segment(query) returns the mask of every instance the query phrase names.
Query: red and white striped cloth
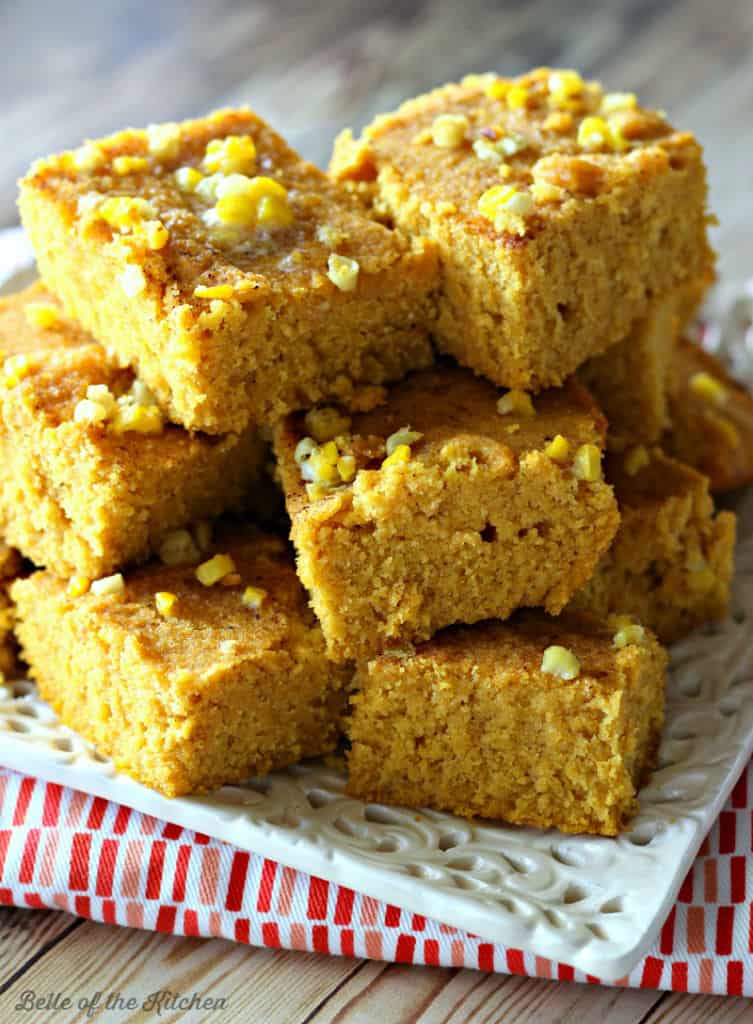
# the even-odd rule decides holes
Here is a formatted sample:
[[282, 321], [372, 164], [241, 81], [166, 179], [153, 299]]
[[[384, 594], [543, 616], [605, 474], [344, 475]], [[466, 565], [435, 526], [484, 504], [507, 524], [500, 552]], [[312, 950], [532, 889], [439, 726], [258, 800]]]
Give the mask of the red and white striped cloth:
[[[600, 980], [549, 960], [489, 942], [231, 846], [90, 795], [0, 768], [0, 904], [65, 910], [93, 920], [180, 935], [221, 937], [242, 943], [402, 962], [460, 967], [592, 983]], [[618, 985], [720, 994], [753, 996], [753, 761], [737, 784], [721, 816], [705, 842], [652, 952]]]

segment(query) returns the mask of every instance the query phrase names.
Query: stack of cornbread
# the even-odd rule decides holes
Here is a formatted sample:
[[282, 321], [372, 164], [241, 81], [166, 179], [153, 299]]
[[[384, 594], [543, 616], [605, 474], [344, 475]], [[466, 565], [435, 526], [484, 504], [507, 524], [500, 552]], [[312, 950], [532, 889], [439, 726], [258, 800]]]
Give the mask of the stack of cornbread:
[[[201, 120], [129, 130], [36, 163], [21, 183], [20, 211], [36, 252], [42, 282], [0, 303], [0, 344], [6, 357], [0, 399], [0, 529], [21, 652], [45, 700], [125, 772], [170, 796], [199, 792], [331, 751], [346, 737], [349, 792], [357, 796], [576, 832], [615, 834], [629, 820], [661, 735], [667, 655], [661, 645], [728, 611], [735, 526], [731, 513], [714, 514], [711, 494], [753, 479], [753, 401], [709, 355], [680, 337], [713, 277], [704, 169], [699, 144], [625, 93], [607, 93], [575, 72], [540, 69], [514, 80], [476, 75], [406, 103], [363, 131], [338, 138], [328, 176], [303, 160], [249, 110], [224, 110]], [[295, 555], [269, 522], [270, 492], [282, 485]]]

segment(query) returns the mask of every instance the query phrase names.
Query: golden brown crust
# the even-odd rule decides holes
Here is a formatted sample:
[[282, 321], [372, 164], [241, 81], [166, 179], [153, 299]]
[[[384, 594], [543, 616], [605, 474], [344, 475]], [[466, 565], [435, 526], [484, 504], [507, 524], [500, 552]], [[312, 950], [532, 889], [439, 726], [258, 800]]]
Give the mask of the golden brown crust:
[[[275, 445], [298, 557], [298, 570], [309, 592], [333, 657], [360, 657], [390, 646], [426, 638], [450, 623], [508, 616], [516, 607], [543, 605], [556, 614], [587, 579], [615, 533], [619, 516], [608, 484], [577, 479], [572, 466], [578, 449], [592, 445], [596, 454], [603, 444], [605, 424], [584, 388], [575, 382], [535, 397], [535, 416], [502, 415], [496, 410], [500, 391], [464, 370], [444, 366], [410, 376], [391, 391], [384, 405], [353, 418], [341, 449], [356, 456], [357, 471], [354, 481], [314, 500], [308, 496], [294, 452], [307, 427], [301, 417], [291, 417], [276, 429]], [[407, 425], [420, 434], [406, 463], [383, 468], [386, 438]], [[570, 454], [560, 466], [545, 453], [548, 443], [559, 433], [566, 439]]]
[[[48, 573], [37, 573], [12, 587], [19, 618], [18, 635], [42, 696], [52, 704], [65, 724], [78, 730], [129, 775], [169, 796], [203, 791], [334, 749], [349, 671], [326, 662], [322, 635], [308, 607], [284, 541], [247, 531], [218, 538], [218, 550], [232, 557], [240, 583], [206, 587], [197, 581], [194, 567], [168, 568], [154, 562], [127, 575], [123, 594], [70, 596], [63, 581]], [[258, 611], [246, 607], [241, 599], [246, 585], [263, 589], [266, 593]], [[169, 618], [158, 613], [154, 596], [162, 591], [178, 598]]]
[[[553, 100], [546, 68], [512, 81], [477, 75], [406, 102], [395, 112], [377, 118], [357, 142], [347, 132], [336, 144], [330, 172], [337, 181], [370, 183], [376, 217], [387, 215], [406, 233], [433, 238], [438, 244], [443, 274], [437, 337], [440, 348], [501, 386], [538, 389], [559, 384], [582, 363], [628, 335], [634, 321], [648, 314], [651, 299], [706, 273], [714, 261], [706, 239], [706, 183], [700, 148], [692, 135], [675, 132], [661, 117], [640, 108], [607, 116], [611, 126], [619, 124], [625, 148], [585, 151], [577, 136], [586, 118], [599, 114], [602, 92], [590, 84], [566, 102]], [[499, 185], [521, 193], [527, 212], [518, 216], [514, 201], [497, 224], [479, 211], [479, 198]], [[466, 121], [465, 137], [456, 147], [432, 143], [437, 118], [448, 116]], [[511, 145], [501, 164], [482, 149], [492, 141]], [[552, 113], [564, 113], [573, 121], [565, 132], [546, 128]], [[527, 101], [510, 106], [510, 91], [523, 88]], [[491, 96], [499, 82], [501, 97]]]
[[663, 642], [672, 643], [705, 622], [722, 618], [728, 613], [733, 566], [736, 526], [735, 516], [728, 511], [715, 514], [706, 478], [693, 469], [653, 448], [646, 465], [632, 473], [627, 470], [634, 450], [608, 457], [605, 474], [614, 487], [622, 521], [612, 546], [602, 557], [590, 581], [573, 599], [569, 607], [603, 617], [613, 613], [628, 613], [656, 632]]
[[[747, 389], [733, 379], [719, 360], [688, 339], [679, 339], [673, 351], [670, 402], [670, 426], [662, 442], [669, 452], [709, 477], [711, 491], [720, 493], [736, 489], [753, 481], [753, 398]], [[692, 384], [695, 374], [706, 374], [720, 383], [723, 390], [723, 400], [718, 402], [694, 391]]]
[[[347, 729], [350, 741], [348, 792], [365, 800], [440, 808], [468, 817], [479, 815], [537, 827], [554, 827], [566, 831], [616, 835], [637, 808], [636, 791], [651, 765], [663, 717], [666, 654], [648, 633], [643, 643], [615, 649], [611, 629], [587, 620], [564, 616], [551, 620], [539, 613], [523, 613], [507, 623], [491, 622], [445, 630], [411, 653], [380, 657], [360, 665]], [[542, 671], [543, 652], [552, 645], [561, 645], [577, 657], [580, 667], [577, 678], [568, 681]]]
[[[250, 110], [222, 110], [210, 117], [174, 126], [175, 140], [168, 156], [150, 154], [149, 132], [129, 130], [94, 143], [94, 167], [77, 170], [75, 154], [65, 153], [37, 162], [21, 183], [20, 208], [46, 282], [62, 298], [69, 312], [127, 363], [134, 365], [177, 423], [214, 433], [242, 430], [252, 420], [267, 424], [286, 412], [334, 395], [347, 402], [361, 384], [387, 381], [432, 361], [426, 330], [433, 318], [436, 257], [431, 243], [409, 243], [363, 215], [350, 197], [294, 152]], [[174, 171], [199, 166], [208, 142], [238, 135], [254, 138], [257, 173], [287, 188], [293, 223], [274, 230], [248, 229], [229, 242], [213, 233], [207, 219], [212, 201], [177, 186]], [[134, 196], [148, 201], [153, 215], [170, 236], [160, 249], [146, 248], [133, 234], [121, 233], [101, 217], [102, 202], [109, 198]], [[333, 252], [358, 262], [360, 269], [354, 290], [342, 292], [328, 276], [328, 261]], [[119, 175], [113, 170], [119, 157], [138, 155], [148, 166], [134, 174]], [[194, 295], [196, 286], [233, 286], [231, 297], [201, 298]], [[123, 290], [123, 274], [135, 274], [141, 291], [131, 297]]]
[[[28, 358], [23, 377], [0, 391], [0, 531], [35, 563], [66, 577], [78, 572], [95, 578], [150, 555], [168, 532], [191, 521], [216, 516], [226, 510], [245, 508], [260, 473], [265, 448], [255, 431], [217, 438], [192, 433], [171, 424], [156, 434], [114, 433], [104, 424], [75, 422], [75, 409], [90, 385], [107, 385], [113, 394], [126, 392], [133, 382], [133, 372], [115, 367], [98, 344], [63, 313], [60, 303], [39, 283], [21, 293], [0, 300], [0, 347], [8, 356], [22, 354]], [[30, 324], [25, 312], [36, 303], [57, 311], [57, 323], [47, 330]]]

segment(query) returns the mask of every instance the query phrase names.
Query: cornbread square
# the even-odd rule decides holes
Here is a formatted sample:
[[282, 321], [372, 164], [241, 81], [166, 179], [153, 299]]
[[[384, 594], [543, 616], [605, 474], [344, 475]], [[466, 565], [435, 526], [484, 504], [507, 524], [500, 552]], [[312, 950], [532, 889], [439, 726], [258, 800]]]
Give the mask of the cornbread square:
[[627, 336], [634, 322], [648, 315], [652, 300], [706, 273], [713, 260], [706, 236], [706, 181], [701, 149], [691, 134], [676, 132], [660, 114], [641, 108], [632, 94], [604, 94], [598, 83], [585, 83], [576, 72], [541, 68], [513, 80], [478, 74], [405, 102], [396, 112], [378, 117], [356, 141], [348, 131], [337, 139], [329, 173], [346, 184], [381, 217], [412, 235], [431, 237], [439, 246], [442, 277], [439, 320], [435, 331], [439, 346], [474, 371], [503, 386], [536, 390], [560, 383], [582, 363]]
[[270, 127], [248, 109], [222, 110], [204, 119], [126, 131], [36, 163], [21, 183], [20, 210], [35, 249], [43, 279], [84, 327], [136, 370], [178, 424], [216, 434], [243, 430], [251, 420], [268, 424], [287, 412], [330, 398], [359, 404], [361, 388], [397, 378], [432, 361], [426, 326], [434, 319], [437, 266], [434, 245], [420, 239], [411, 243], [362, 215], [350, 196], [292, 150]]
[[249, 530], [224, 537], [211, 565], [231, 558], [223, 568], [228, 575], [210, 587], [197, 579], [208, 566], [167, 567], [153, 562], [128, 574], [119, 592], [70, 596], [63, 581], [45, 571], [13, 584], [13, 597], [17, 604], [19, 638], [42, 697], [52, 705], [64, 724], [78, 731], [134, 779], [171, 796], [205, 791], [330, 751], [335, 745], [349, 671], [326, 661], [322, 636], [296, 575], [285, 541]]
[[626, 338], [586, 362], [578, 371], [581, 380], [586, 384], [608, 421], [608, 446], [619, 451], [636, 444], [651, 444], [657, 442], [669, 425], [668, 391], [672, 385], [671, 374], [675, 345], [681, 333], [693, 316], [710, 282], [704, 278], [679, 287], [665, 297], [652, 301], [649, 314], [634, 325]]
[[17, 667], [16, 646], [13, 634], [14, 620], [14, 614], [13, 605], [8, 592], [13, 581], [20, 575], [23, 565], [23, 561], [19, 553], [0, 539], [0, 679], [13, 674]]
[[653, 764], [663, 719], [666, 654], [652, 635], [644, 633], [640, 642], [615, 647], [613, 628], [565, 615], [553, 620], [538, 612], [527, 612], [509, 623], [491, 622], [447, 629], [409, 653], [384, 655], [359, 665], [347, 732], [350, 740], [348, 793], [365, 800], [444, 810], [466, 817], [498, 818], [516, 824], [606, 835], [618, 834], [637, 808], [636, 792]]
[[669, 400], [670, 424], [662, 442], [669, 452], [709, 477], [711, 491], [720, 493], [736, 489], [753, 481], [753, 397], [745, 387], [731, 377], [719, 359], [688, 339], [679, 339], [674, 349]]
[[131, 562], [143, 561], [175, 527], [245, 506], [259, 480], [265, 446], [253, 429], [220, 437], [195, 434], [164, 422], [155, 406], [128, 406], [146, 419], [122, 431], [112, 422], [96, 419], [108, 405], [117, 412], [116, 396], [128, 395], [135, 383], [132, 371], [114, 366], [101, 346], [62, 311], [61, 303], [39, 283], [20, 293], [0, 300], [0, 347], [6, 355], [4, 379], [0, 384], [0, 533], [35, 563], [65, 577], [80, 573], [95, 579]]
[[[494, 617], [505, 618], [520, 606], [541, 606], [556, 614], [586, 581], [617, 530], [618, 514], [611, 488], [602, 480], [600, 460], [606, 425], [584, 388], [575, 381], [534, 398], [515, 391], [502, 395], [492, 385], [457, 367], [443, 366], [413, 374], [392, 389], [385, 403], [370, 412], [339, 420], [334, 409], [289, 417], [275, 432], [275, 446], [298, 559], [298, 570], [321, 624], [332, 658], [363, 657], [391, 646], [423, 640], [444, 626]], [[325, 459], [334, 452], [338, 468], [333, 480]]]
[[673, 643], [704, 622], [723, 618], [728, 613], [733, 566], [736, 526], [734, 513], [723, 511], [714, 516], [713, 502], [709, 494], [708, 480], [693, 468], [663, 454], [659, 449], [634, 448], [623, 454], [611, 454], [606, 461], [606, 478], [613, 484], [620, 510], [621, 524], [612, 546], [602, 557], [590, 581], [571, 601], [571, 608], [603, 617], [613, 613], [628, 613], [655, 632], [664, 643]]

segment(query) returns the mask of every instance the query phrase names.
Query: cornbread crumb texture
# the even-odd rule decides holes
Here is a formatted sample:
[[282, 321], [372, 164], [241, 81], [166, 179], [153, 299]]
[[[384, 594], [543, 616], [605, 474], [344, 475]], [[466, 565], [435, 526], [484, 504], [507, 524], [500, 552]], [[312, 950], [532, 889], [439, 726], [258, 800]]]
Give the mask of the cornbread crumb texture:
[[736, 526], [735, 515], [725, 510], [715, 516], [706, 478], [689, 466], [663, 454], [659, 449], [634, 448], [624, 453], [610, 455], [606, 463], [606, 477], [615, 487], [622, 523], [612, 546], [602, 557], [592, 578], [571, 602], [571, 608], [603, 617], [615, 613], [629, 613], [656, 632], [664, 643], [674, 642], [704, 622], [723, 618], [728, 612], [733, 565]]
[[362, 201], [370, 196], [377, 216], [388, 217], [407, 233], [431, 238], [438, 243], [443, 280], [436, 337], [441, 348], [499, 385], [531, 389], [559, 384], [584, 361], [626, 336], [636, 320], [647, 315], [652, 297], [660, 297], [685, 281], [703, 276], [713, 259], [706, 238], [706, 183], [700, 148], [691, 134], [676, 132], [660, 114], [641, 108], [631, 94], [604, 94], [598, 83], [584, 82], [577, 73], [542, 68], [513, 80], [477, 74], [404, 103], [396, 112], [378, 117], [357, 141], [346, 131], [336, 142], [330, 170], [335, 180], [353, 185]]
[[670, 426], [662, 441], [669, 452], [709, 477], [712, 492], [723, 492], [736, 489], [753, 481], [753, 398], [747, 389], [731, 377], [720, 360], [689, 340], [680, 338], [673, 351], [670, 399]]
[[556, 614], [587, 579], [617, 530], [618, 516], [612, 490], [601, 478], [600, 456], [605, 424], [584, 389], [575, 382], [525, 401], [506, 403], [498, 390], [464, 370], [445, 366], [412, 375], [392, 389], [385, 403], [356, 416], [331, 439], [320, 433], [321, 445], [309, 434], [321, 425], [313, 415], [291, 417], [276, 430], [275, 445], [297, 553], [299, 574], [310, 595], [333, 658], [360, 657], [390, 646], [426, 639], [443, 626], [491, 617], [505, 618], [518, 606], [543, 606]]
[[21, 574], [23, 563], [20, 554], [0, 539], [0, 681], [14, 672], [17, 668], [16, 645], [13, 635], [14, 619], [13, 605], [8, 592], [12, 582]]
[[[348, 793], [361, 799], [416, 807], [427, 806], [468, 817], [498, 818], [517, 824], [610, 835], [617, 834], [637, 808], [636, 791], [652, 766], [663, 718], [666, 653], [648, 632], [639, 642], [615, 647], [612, 627], [566, 615], [552, 621], [541, 613], [525, 612], [508, 623], [488, 622], [445, 630], [411, 652], [385, 654], [359, 666], [347, 730], [350, 741]], [[542, 668], [547, 650], [562, 648], [578, 665], [577, 675], [570, 679]]]
[[589, 389], [608, 421], [608, 447], [623, 451], [628, 445], [656, 443], [669, 425], [668, 395], [675, 343], [681, 332], [693, 316], [711, 281], [706, 277], [677, 287], [669, 294], [651, 302], [648, 314], [633, 325], [627, 337], [608, 348], [604, 353], [589, 360], [579, 369], [579, 376]]
[[253, 419], [264, 423], [328, 397], [357, 403], [359, 387], [397, 378], [432, 361], [427, 329], [434, 317], [437, 264], [434, 245], [423, 240], [408, 241], [362, 214], [358, 203], [297, 154], [253, 112], [243, 109], [220, 111], [204, 119], [123, 132], [36, 163], [21, 184], [20, 209], [37, 255], [42, 278], [62, 299], [68, 312], [137, 371], [176, 423], [215, 434], [241, 430]]
[[[0, 532], [37, 564], [66, 577], [78, 573], [94, 578], [146, 557], [159, 547], [166, 534], [192, 520], [214, 517], [228, 509], [240, 509], [253, 500], [264, 456], [264, 446], [254, 430], [213, 438], [164, 423], [154, 399], [128, 369], [120, 369], [94, 340], [66, 315], [57, 299], [38, 282], [22, 293], [0, 300], [0, 348], [5, 353], [0, 393]], [[40, 327], [39, 309], [48, 311]]]
[[[168, 796], [204, 791], [329, 751], [335, 747], [349, 670], [326, 661], [323, 640], [283, 540], [248, 531], [218, 537], [216, 553], [233, 561], [233, 579], [222, 578], [209, 587], [198, 580], [195, 566], [169, 567], [154, 562], [127, 575], [122, 592], [69, 596], [65, 583], [46, 571], [14, 584], [13, 597], [18, 606], [18, 635], [42, 697], [50, 702], [62, 720], [112, 758], [119, 769]], [[242, 597], [249, 586], [264, 591], [264, 600], [251, 609]], [[159, 594], [175, 598], [167, 615]]]

